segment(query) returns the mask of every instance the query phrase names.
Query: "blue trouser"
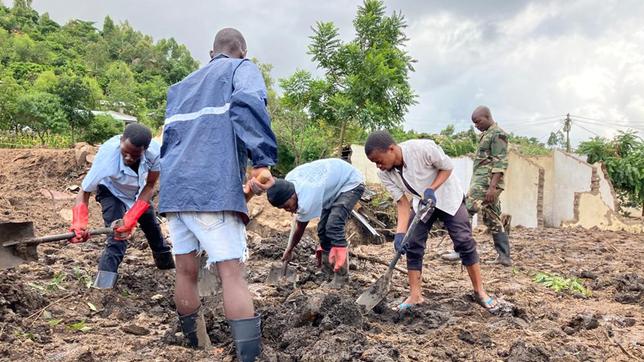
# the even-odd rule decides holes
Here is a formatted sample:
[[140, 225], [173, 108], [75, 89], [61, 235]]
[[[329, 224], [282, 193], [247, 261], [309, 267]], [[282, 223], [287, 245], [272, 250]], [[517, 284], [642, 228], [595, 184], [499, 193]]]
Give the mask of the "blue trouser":
[[[408, 240], [408, 246], [406, 255], [407, 259], [407, 266], [408, 270], [422, 270], [423, 261], [428, 235], [435, 221], [439, 219], [443, 222], [453, 243], [455, 251], [459, 253], [463, 265], [468, 266], [472, 265], [478, 262], [479, 258], [476, 247], [476, 241], [472, 238], [471, 225], [469, 219], [469, 215], [464, 203], [462, 203], [455, 215], [451, 215], [439, 209], [435, 209], [429, 220], [425, 223], [419, 222]], [[409, 222], [410, 224], [414, 216], [413, 210]]]
[[[167, 252], [171, 250], [170, 246], [166, 243], [163, 237], [152, 206], [150, 206], [143, 215], [139, 218], [138, 223], [146, 238], [153, 253], [163, 252]], [[101, 204], [103, 217], [105, 226], [109, 227], [115, 220], [122, 219], [127, 209], [126, 205], [116, 197], [103, 185], [99, 185], [96, 196], [96, 200]], [[118, 268], [124, 257], [127, 247], [127, 240], [115, 240], [111, 234], [106, 240], [106, 245], [99, 261], [98, 270], [107, 271], [116, 273]]]
[[345, 228], [346, 222], [352, 210], [361, 197], [365, 190], [365, 186], [361, 184], [355, 188], [340, 194], [332, 203], [328, 208], [322, 210], [321, 216], [317, 227], [318, 236], [322, 249], [328, 252], [332, 246], [347, 247], [347, 242], [345, 232]]

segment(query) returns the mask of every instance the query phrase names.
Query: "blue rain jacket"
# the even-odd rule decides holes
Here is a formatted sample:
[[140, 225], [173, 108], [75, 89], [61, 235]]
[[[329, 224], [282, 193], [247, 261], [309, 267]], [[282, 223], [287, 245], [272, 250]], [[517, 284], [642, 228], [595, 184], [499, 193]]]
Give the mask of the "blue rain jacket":
[[159, 212], [204, 212], [233, 211], [248, 215], [242, 188], [245, 176], [245, 169], [249, 159], [254, 167], [274, 165], [277, 161], [277, 148], [275, 136], [270, 125], [270, 119], [267, 109], [267, 93], [262, 75], [257, 66], [247, 59], [234, 59], [220, 53], [207, 65], [189, 75], [180, 82], [171, 86], [168, 92], [166, 116], [161, 151], [161, 169], [159, 203]]

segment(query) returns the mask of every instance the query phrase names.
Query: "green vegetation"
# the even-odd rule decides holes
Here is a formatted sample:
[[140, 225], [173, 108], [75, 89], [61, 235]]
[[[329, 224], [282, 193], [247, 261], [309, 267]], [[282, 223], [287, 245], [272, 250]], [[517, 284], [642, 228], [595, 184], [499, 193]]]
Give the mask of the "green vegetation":
[[604, 163], [615, 190], [623, 205], [637, 207], [644, 207], [644, 141], [633, 132], [621, 132], [610, 141], [604, 138], [596, 137], [581, 143], [578, 148], [577, 152], [588, 156], [588, 162], [593, 163], [600, 161]]
[[585, 297], [591, 296], [591, 291], [584, 287], [581, 280], [577, 278], [567, 278], [557, 275], [543, 272], [539, 272], [534, 276], [533, 281], [559, 293], [564, 292], [572, 294], [578, 294]]
[[174, 39], [162, 39], [155, 43], [152, 38], [133, 29], [128, 23], [116, 24], [109, 17], [105, 18], [102, 29], [97, 29], [92, 22], [73, 20], [64, 25], [57, 24], [45, 13], [41, 15], [31, 8], [31, 0], [15, 0], [11, 9], [0, 3], [0, 100], [0, 142], [3, 147], [32, 146], [37, 143], [57, 147], [67, 147], [77, 140], [99, 143], [122, 130], [122, 123], [106, 117], [94, 117], [91, 110], [108, 110], [119, 111], [135, 116], [142, 122], [153, 128], [159, 127], [163, 122], [165, 111], [165, 98], [168, 86], [178, 81], [197, 68], [198, 64], [192, 57], [186, 47], [177, 43]]

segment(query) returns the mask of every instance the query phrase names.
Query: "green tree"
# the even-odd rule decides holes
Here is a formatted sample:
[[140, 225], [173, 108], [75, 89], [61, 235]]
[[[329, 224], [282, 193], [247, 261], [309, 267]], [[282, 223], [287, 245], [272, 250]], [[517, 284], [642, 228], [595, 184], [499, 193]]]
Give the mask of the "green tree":
[[95, 101], [91, 87], [84, 79], [73, 74], [66, 74], [59, 77], [58, 83], [55, 88], [53, 93], [57, 95], [61, 100], [62, 107], [72, 132], [72, 141], [74, 140], [76, 132], [88, 126], [93, 118], [91, 111], [95, 106]]
[[587, 141], [580, 143], [576, 152], [587, 155], [589, 163], [601, 162], [605, 164], [611, 181], [621, 200], [628, 206], [638, 206], [642, 207], [642, 212], [644, 217], [644, 141], [633, 131], [621, 132], [610, 141], [600, 137], [596, 137]]
[[44, 146], [46, 136], [50, 133], [58, 133], [66, 128], [66, 124], [65, 113], [61, 106], [60, 99], [56, 96], [49, 93], [41, 92], [29, 92], [19, 97], [17, 103], [17, 113], [20, 124], [24, 126], [28, 126], [40, 139]]
[[413, 60], [404, 49], [407, 38], [404, 33], [406, 26], [404, 16], [398, 12], [386, 17], [384, 3], [379, 0], [365, 0], [363, 5], [359, 7], [353, 23], [357, 36], [351, 41], [345, 43], [340, 40], [338, 29], [332, 22], [320, 22], [315, 25], [309, 52], [320, 69], [324, 70], [325, 76], [322, 82], [316, 85], [309, 109], [315, 119], [319, 119], [339, 128], [340, 132], [338, 139], [340, 145], [344, 144], [347, 128], [354, 124], [365, 130], [371, 130], [381, 128], [393, 128], [401, 125], [409, 106], [415, 103], [415, 96], [409, 84], [409, 71], [413, 71]]
[[36, 79], [33, 84], [33, 89], [38, 91], [45, 92], [53, 92], [55, 89], [58, 82], [58, 78], [54, 72], [50, 70], [41, 73]]
[[558, 147], [563, 149], [566, 145], [566, 142], [565, 137], [563, 132], [559, 131], [557, 132], [551, 132], [547, 141], [547, 145], [552, 148], [554, 148]]
[[17, 107], [17, 100], [24, 91], [10, 74], [5, 73], [0, 76], [0, 129], [5, 130], [12, 130], [16, 133], [18, 130]]
[[107, 79], [106, 95], [108, 100], [111, 104], [113, 109], [117, 110], [121, 109], [134, 114], [139, 105], [140, 100], [136, 92], [136, 83], [132, 72], [126, 63], [118, 61], [109, 65], [105, 75]]
[[103, 142], [113, 136], [123, 132], [123, 127], [122, 122], [108, 115], [97, 115], [85, 130], [82, 137], [82, 140], [91, 144], [98, 144]]

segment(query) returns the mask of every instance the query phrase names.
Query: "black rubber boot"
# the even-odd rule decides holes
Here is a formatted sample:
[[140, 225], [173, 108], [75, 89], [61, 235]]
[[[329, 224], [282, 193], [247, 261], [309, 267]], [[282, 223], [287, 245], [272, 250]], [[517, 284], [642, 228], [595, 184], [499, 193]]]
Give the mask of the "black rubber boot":
[[171, 251], [165, 251], [161, 252], [153, 252], [153, 256], [155, 263], [156, 267], [161, 270], [167, 270], [175, 268], [174, 260]]
[[333, 273], [333, 278], [329, 285], [332, 288], [337, 289], [341, 288], [348, 283], [349, 279], [349, 253], [347, 253], [347, 258], [344, 265], [340, 269], [338, 272], [333, 272], [334, 265], [330, 265], [331, 270]]
[[492, 234], [495, 248], [498, 254], [496, 261], [496, 263], [506, 266], [511, 266], [512, 262], [510, 254], [510, 248], [509, 239], [507, 233], [503, 232], [499, 233]]
[[118, 277], [118, 273], [109, 271], [99, 270], [93, 283], [92, 287], [98, 289], [112, 289], [115, 285], [117, 281]]
[[192, 313], [185, 315], [179, 315], [179, 320], [182, 332], [186, 340], [189, 347], [195, 348], [208, 349], [212, 346], [207, 332], [204, 318], [199, 306], [199, 308]]
[[246, 319], [230, 320], [228, 321], [230, 326], [237, 352], [237, 358], [242, 362], [251, 362], [256, 360], [261, 353], [261, 315], [256, 315], [255, 317]]
[[321, 258], [321, 270], [327, 280], [332, 278], [334, 274], [332, 265], [329, 262], [329, 251], [322, 251]]

